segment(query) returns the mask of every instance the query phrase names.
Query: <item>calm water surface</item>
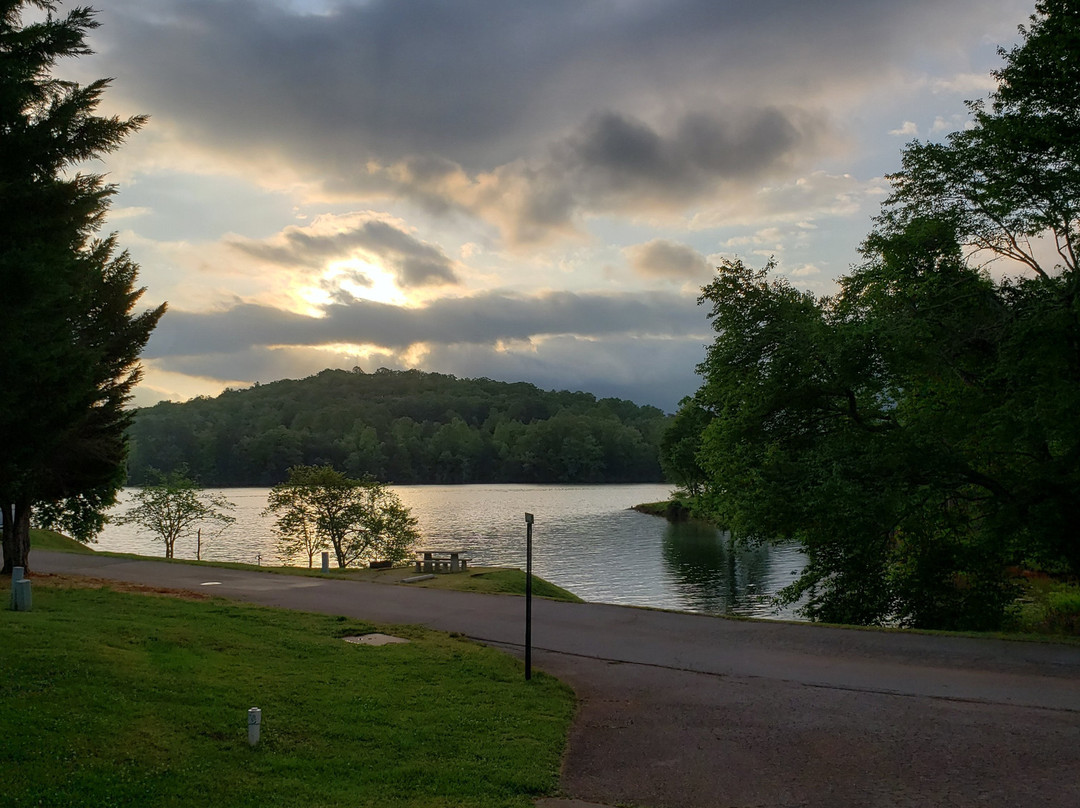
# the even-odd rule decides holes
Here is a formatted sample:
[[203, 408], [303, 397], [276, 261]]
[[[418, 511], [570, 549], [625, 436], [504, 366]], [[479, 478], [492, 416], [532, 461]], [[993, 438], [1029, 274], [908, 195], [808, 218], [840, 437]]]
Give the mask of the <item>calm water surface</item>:
[[[665, 485], [536, 485], [494, 484], [459, 486], [392, 486], [418, 519], [424, 548], [466, 550], [473, 564], [526, 567], [524, 512], [534, 513], [534, 572], [590, 601], [667, 608], [697, 612], [792, 618], [791, 610], [778, 610], [771, 602], [773, 594], [792, 581], [805, 563], [797, 547], [735, 548], [726, 534], [698, 524], [671, 524], [662, 519], [628, 510], [634, 504], [668, 499], [670, 488]], [[236, 505], [236, 523], [218, 536], [203, 535], [202, 559], [274, 564], [280, 563], [270, 518], [263, 516], [268, 490], [262, 487], [216, 490]], [[97, 549], [163, 556], [162, 542], [132, 526], [109, 525], [99, 538]], [[175, 551], [179, 558], [195, 558], [195, 539], [178, 541]], [[124, 492], [117, 512], [122, 512], [130, 492]]]

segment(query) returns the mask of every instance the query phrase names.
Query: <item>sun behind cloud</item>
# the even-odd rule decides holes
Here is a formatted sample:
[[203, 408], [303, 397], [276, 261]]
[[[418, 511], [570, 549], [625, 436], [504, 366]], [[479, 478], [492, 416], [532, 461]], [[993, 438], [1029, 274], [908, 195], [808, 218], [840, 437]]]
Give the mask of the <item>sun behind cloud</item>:
[[359, 258], [351, 258], [331, 263], [323, 272], [317, 290], [323, 294], [323, 305], [334, 303], [346, 303], [356, 300], [366, 300], [400, 306], [407, 306], [410, 302], [409, 296], [398, 284], [396, 274], [377, 263]]

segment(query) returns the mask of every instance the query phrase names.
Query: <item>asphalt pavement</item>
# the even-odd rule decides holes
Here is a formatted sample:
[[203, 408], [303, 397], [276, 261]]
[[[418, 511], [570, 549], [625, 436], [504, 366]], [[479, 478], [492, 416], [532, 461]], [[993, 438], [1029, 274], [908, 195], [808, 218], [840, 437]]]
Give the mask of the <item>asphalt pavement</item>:
[[[604, 804], [664, 807], [1023, 806], [1080, 806], [1080, 646], [834, 628], [768, 621], [747, 621], [599, 604], [576, 604], [536, 600], [533, 609], [533, 663], [572, 685], [580, 698], [560, 785], [567, 798]], [[524, 636], [524, 599], [98, 556], [33, 551], [33, 571], [67, 573], [206, 593], [270, 606], [345, 615], [385, 624], [417, 624], [464, 634], [521, 656]]]

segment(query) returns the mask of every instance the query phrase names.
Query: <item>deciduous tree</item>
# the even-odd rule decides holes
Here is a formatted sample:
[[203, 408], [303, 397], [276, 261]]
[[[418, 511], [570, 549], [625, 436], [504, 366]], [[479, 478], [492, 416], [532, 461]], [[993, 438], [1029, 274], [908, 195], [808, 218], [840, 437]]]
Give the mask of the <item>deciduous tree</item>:
[[726, 263], [703, 292], [717, 335], [700, 369], [706, 381], [694, 400], [711, 414], [697, 458], [710, 475], [701, 505], [745, 539], [796, 538], [805, 546], [810, 563], [788, 597], [803, 598], [809, 616], [830, 621], [982, 629], [998, 626], [1015, 594], [1008, 569], [1021, 564], [1080, 574], [1080, 281], [1076, 260], [1080, 195], [1080, 2], [1062, 0], [1040, 2], [1019, 46], [1007, 52], [990, 104], [973, 103], [974, 124], [941, 143], [911, 143], [874, 230], [863, 245], [864, 262], [841, 280], [839, 294], [819, 299], [740, 262]]
[[158, 475], [155, 483], [138, 489], [133, 496], [133, 506], [115, 520], [119, 524], [134, 524], [156, 535], [165, 544], [165, 558], [173, 558], [175, 544], [178, 539], [193, 536], [206, 524], [220, 532], [236, 521], [228, 512], [234, 509], [234, 505], [223, 496], [207, 493], [181, 471]]
[[411, 549], [419, 539], [415, 519], [395, 494], [380, 483], [370, 479], [360, 480], [350, 478], [328, 466], [298, 466], [289, 470], [289, 479], [270, 490], [266, 512], [276, 517], [275, 528], [280, 538], [280, 545], [287, 556], [302, 552], [307, 555], [310, 567], [315, 552], [324, 547], [332, 547], [339, 567], [344, 568], [364, 558], [395, 561], [407, 558]]

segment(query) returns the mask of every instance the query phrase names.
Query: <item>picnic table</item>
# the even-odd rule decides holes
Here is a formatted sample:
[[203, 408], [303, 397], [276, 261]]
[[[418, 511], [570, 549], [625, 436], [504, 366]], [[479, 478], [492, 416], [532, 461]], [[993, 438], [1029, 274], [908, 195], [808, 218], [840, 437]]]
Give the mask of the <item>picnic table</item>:
[[464, 550], [419, 550], [415, 561], [416, 571], [425, 573], [446, 572], [460, 572], [466, 570], [469, 559], [463, 558]]

